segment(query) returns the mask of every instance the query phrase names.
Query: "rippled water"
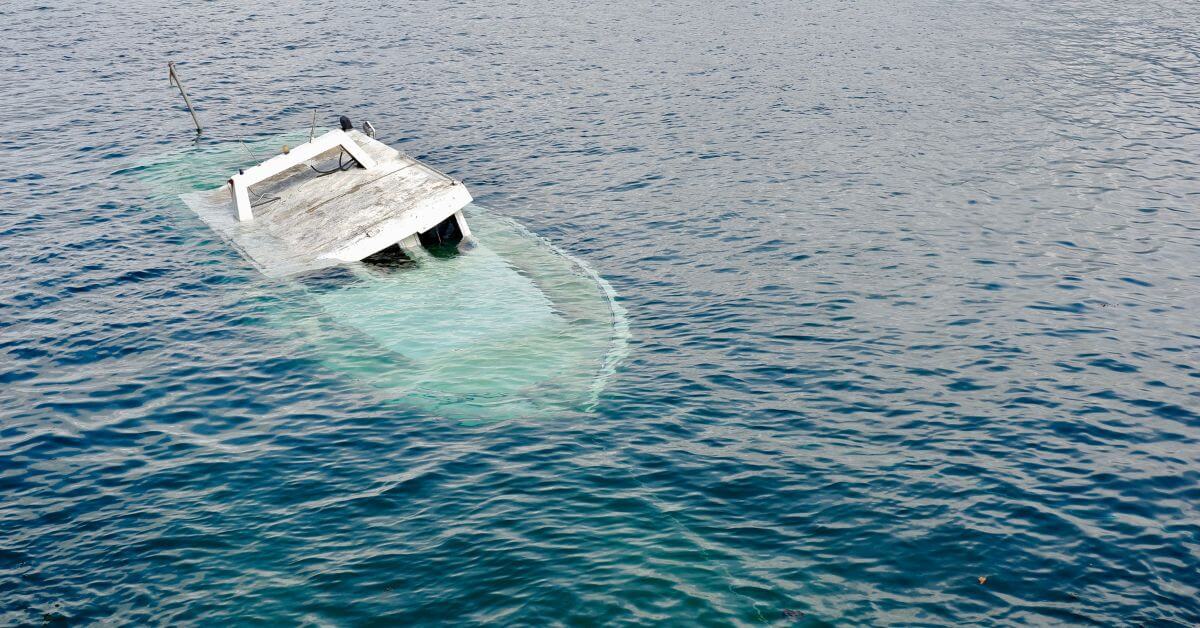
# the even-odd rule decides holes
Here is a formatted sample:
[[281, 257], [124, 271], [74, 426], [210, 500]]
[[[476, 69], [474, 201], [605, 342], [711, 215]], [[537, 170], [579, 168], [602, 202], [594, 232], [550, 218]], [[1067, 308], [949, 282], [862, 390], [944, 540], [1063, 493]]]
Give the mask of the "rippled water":
[[[406, 3], [390, 9], [354, 2], [258, 3], [240, 12], [215, 3], [15, 3], [1, 7], [0, 357], [0, 623], [566, 624], [946, 624], [985, 623], [1193, 625], [1200, 621], [1200, 329], [1200, 42], [1200, 4], [1185, 2], [818, 2], [811, 4]], [[178, 203], [148, 190], [137, 164], [190, 142], [189, 119], [165, 79], [165, 61], [176, 59], [214, 144], [302, 129], [314, 109], [374, 120], [382, 139], [466, 180], [478, 200], [588, 262], [612, 283], [630, 317], [630, 354], [591, 410], [476, 424], [385, 399], [270, 319], [271, 311], [311, 308], [312, 294], [257, 274]]]

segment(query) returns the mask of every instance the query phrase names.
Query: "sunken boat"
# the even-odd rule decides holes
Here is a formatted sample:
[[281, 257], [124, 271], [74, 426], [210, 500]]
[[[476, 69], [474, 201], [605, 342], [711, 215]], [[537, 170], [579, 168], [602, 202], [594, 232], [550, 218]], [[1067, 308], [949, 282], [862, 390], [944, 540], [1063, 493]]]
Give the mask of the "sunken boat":
[[[344, 119], [340, 129], [270, 135], [250, 142], [222, 141], [198, 143], [145, 161], [138, 171], [166, 203], [177, 198], [263, 277], [263, 289], [280, 291], [257, 324], [269, 326], [282, 342], [299, 341], [324, 369], [337, 373], [385, 401], [450, 419], [472, 422], [553, 417], [595, 408], [607, 383], [628, 350], [628, 325], [613, 288], [591, 266], [507, 217], [474, 202], [464, 183], [379, 141], [369, 123], [356, 130]], [[182, 214], [180, 229], [196, 222]]]

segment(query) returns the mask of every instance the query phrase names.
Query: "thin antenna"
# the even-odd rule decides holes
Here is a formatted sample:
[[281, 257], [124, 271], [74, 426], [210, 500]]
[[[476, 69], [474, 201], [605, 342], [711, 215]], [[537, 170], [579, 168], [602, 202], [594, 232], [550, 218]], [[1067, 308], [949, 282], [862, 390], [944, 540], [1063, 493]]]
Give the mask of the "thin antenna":
[[251, 155], [251, 157], [257, 161], [261, 161], [251, 148], [246, 144], [244, 140], [239, 139], [239, 141], [245, 150]]
[[317, 110], [318, 109], [314, 108], [312, 114], [312, 120], [310, 128], [309, 142], [313, 141], [315, 130], [315, 125]]
[[202, 133], [202, 128], [192, 104], [184, 86], [177, 75], [174, 61], [168, 62], [169, 74], [169, 82], [174, 86], [178, 87], [196, 127], [197, 136]]

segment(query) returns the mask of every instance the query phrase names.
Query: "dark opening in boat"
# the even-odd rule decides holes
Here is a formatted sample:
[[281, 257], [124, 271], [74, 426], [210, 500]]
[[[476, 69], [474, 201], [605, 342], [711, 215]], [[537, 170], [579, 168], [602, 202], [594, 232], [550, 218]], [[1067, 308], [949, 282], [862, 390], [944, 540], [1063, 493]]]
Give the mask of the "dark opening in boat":
[[363, 259], [362, 262], [378, 269], [385, 270], [392, 270], [415, 266], [415, 262], [405, 254], [401, 247], [397, 243], [390, 246]]
[[456, 218], [453, 214], [429, 230], [418, 234], [421, 244], [435, 257], [450, 257], [458, 252], [458, 245], [463, 241], [463, 234]]

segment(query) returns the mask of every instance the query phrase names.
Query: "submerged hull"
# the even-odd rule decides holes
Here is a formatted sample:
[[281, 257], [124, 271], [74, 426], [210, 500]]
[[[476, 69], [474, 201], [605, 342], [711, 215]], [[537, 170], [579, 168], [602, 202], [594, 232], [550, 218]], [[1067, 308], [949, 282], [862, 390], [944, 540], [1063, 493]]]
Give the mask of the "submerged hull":
[[[270, 316], [270, 323], [309, 346], [321, 364], [385, 399], [457, 420], [481, 421], [545, 416], [591, 409], [625, 353], [629, 327], [610, 286], [581, 260], [573, 258], [514, 222], [473, 204], [464, 210], [474, 233], [471, 246], [382, 263], [354, 262], [288, 277], [287, 283], [302, 287], [320, 307], [316, 317], [306, 308], [281, 308]], [[180, 195], [212, 186], [212, 179], [200, 174], [223, 168], [237, 168], [240, 148], [224, 145], [157, 160], [143, 169], [162, 191]], [[266, 140], [276, 144], [288, 138]]]
[[[473, 205], [467, 213], [479, 243], [470, 251], [445, 258], [431, 257], [390, 269], [352, 265], [353, 281], [317, 282], [308, 288], [325, 314], [318, 320], [280, 321], [312, 338], [324, 362], [392, 399], [425, 407], [445, 416], [461, 419], [510, 418], [590, 408], [624, 354], [627, 331], [626, 320], [607, 283], [581, 262], [567, 256], [514, 223]], [[337, 341], [327, 325], [355, 331], [359, 340], [350, 346]]]

